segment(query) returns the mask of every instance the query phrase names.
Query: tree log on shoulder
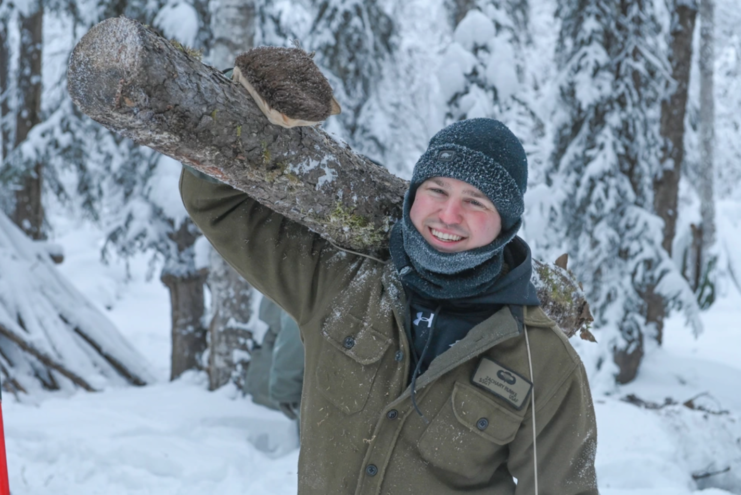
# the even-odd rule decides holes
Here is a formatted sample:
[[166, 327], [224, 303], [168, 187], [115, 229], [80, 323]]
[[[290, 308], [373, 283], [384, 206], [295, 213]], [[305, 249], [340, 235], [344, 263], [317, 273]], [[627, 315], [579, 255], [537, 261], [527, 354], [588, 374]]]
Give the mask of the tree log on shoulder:
[[[271, 125], [244, 88], [228, 79], [215, 69], [205, 65], [181, 46], [171, 43], [138, 22], [124, 18], [113, 18], [96, 25], [81, 40], [71, 54], [67, 86], [73, 100], [84, 113], [105, 126], [247, 193], [261, 203], [292, 220], [300, 223], [342, 248], [378, 255], [387, 251], [388, 230], [401, 216], [402, 201], [409, 184], [355, 152], [317, 127], [285, 128]], [[577, 282], [551, 265], [539, 264], [534, 275], [543, 306], [569, 336], [587, 326], [591, 317]], [[550, 281], [565, 276], [568, 298], [552, 298], [552, 284], [541, 282], [545, 273]]]

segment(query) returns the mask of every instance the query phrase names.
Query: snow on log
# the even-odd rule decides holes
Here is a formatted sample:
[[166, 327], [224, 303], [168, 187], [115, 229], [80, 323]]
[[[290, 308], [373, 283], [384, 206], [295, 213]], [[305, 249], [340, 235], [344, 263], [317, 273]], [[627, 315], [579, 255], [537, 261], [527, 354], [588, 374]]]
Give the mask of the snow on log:
[[5, 387], [15, 391], [27, 392], [31, 388], [39, 385], [47, 389], [58, 389], [64, 387], [63, 378], [86, 391], [99, 390], [110, 384], [126, 384], [143, 385], [154, 380], [147, 363], [127, 342], [109, 320], [77, 291], [56, 269], [48, 248], [43, 244], [30, 240], [4, 214], [0, 214], [0, 372], [4, 375]]
[[[203, 64], [180, 45], [171, 43], [140, 23], [121, 17], [106, 20], [95, 26], [81, 39], [71, 55], [68, 74], [68, 90], [74, 102], [86, 114], [108, 128], [241, 190], [278, 213], [304, 225], [340, 247], [377, 255], [386, 251], [389, 228], [401, 217], [401, 206], [408, 183], [363, 157], [319, 128], [299, 127], [288, 129], [270, 124], [246, 90], [222, 75], [218, 70]], [[591, 319], [583, 293], [569, 273], [547, 264], [537, 264], [534, 277], [543, 306], [569, 336], [587, 327]], [[559, 281], [558, 295], [567, 297], [550, 297], [555, 279]]]

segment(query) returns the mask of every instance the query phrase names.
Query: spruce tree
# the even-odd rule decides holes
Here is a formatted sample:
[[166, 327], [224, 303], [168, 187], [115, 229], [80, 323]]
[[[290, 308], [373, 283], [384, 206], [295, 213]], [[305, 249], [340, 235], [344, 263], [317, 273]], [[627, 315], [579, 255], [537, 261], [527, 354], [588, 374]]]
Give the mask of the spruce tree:
[[562, 23], [557, 48], [561, 105], [557, 118], [556, 140], [548, 182], [555, 194], [552, 215], [572, 261], [571, 266], [587, 291], [597, 326], [611, 330], [607, 343], [617, 366], [617, 381], [624, 384], [635, 378], [649, 339], [656, 341], [661, 334], [666, 311], [674, 307], [683, 307], [696, 332], [700, 329], [695, 299], [662, 245], [662, 223], [653, 211], [653, 181], [659, 170], [662, 139], [659, 132], [660, 106], [665, 95], [670, 69], [662, 44], [663, 36], [652, 0], [561, 0], [556, 14]]

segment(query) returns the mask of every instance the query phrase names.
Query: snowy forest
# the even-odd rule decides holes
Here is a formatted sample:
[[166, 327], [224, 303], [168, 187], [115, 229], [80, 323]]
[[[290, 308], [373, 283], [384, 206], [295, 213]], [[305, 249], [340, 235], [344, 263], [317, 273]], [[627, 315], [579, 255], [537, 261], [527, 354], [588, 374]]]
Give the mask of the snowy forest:
[[522, 231], [535, 259], [552, 262], [565, 253], [591, 307], [595, 343], [571, 337], [589, 375], [598, 419], [597, 470], [600, 492], [607, 495], [741, 494], [741, 249], [741, 105], [741, 12], [737, 0], [39, 0], [0, 0], [0, 370], [10, 486], [13, 494], [148, 493], [167, 494], [296, 493], [298, 446], [297, 425], [278, 411], [254, 403], [245, 382], [254, 351], [261, 348], [269, 325], [258, 315], [262, 297], [218, 255], [185, 212], [178, 190], [181, 163], [112, 132], [82, 113], [69, 96], [67, 76], [72, 49], [91, 28], [107, 18], [124, 16], [148, 26], [191, 57], [220, 70], [231, 69], [238, 54], [258, 46], [297, 46], [312, 52], [343, 110], [323, 123], [323, 129], [404, 180], [439, 129], [458, 120], [487, 116], [503, 121], [520, 139], [528, 155], [529, 174]]

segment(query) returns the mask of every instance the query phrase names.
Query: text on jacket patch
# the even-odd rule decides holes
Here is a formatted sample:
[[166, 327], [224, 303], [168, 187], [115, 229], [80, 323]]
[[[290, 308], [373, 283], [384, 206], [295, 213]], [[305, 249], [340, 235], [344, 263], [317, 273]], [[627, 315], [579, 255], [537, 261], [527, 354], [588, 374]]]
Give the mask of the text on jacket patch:
[[513, 371], [488, 358], [482, 358], [476, 371], [472, 379], [473, 384], [490, 392], [503, 399], [519, 410], [526, 404], [532, 389], [532, 383], [520, 375]]

